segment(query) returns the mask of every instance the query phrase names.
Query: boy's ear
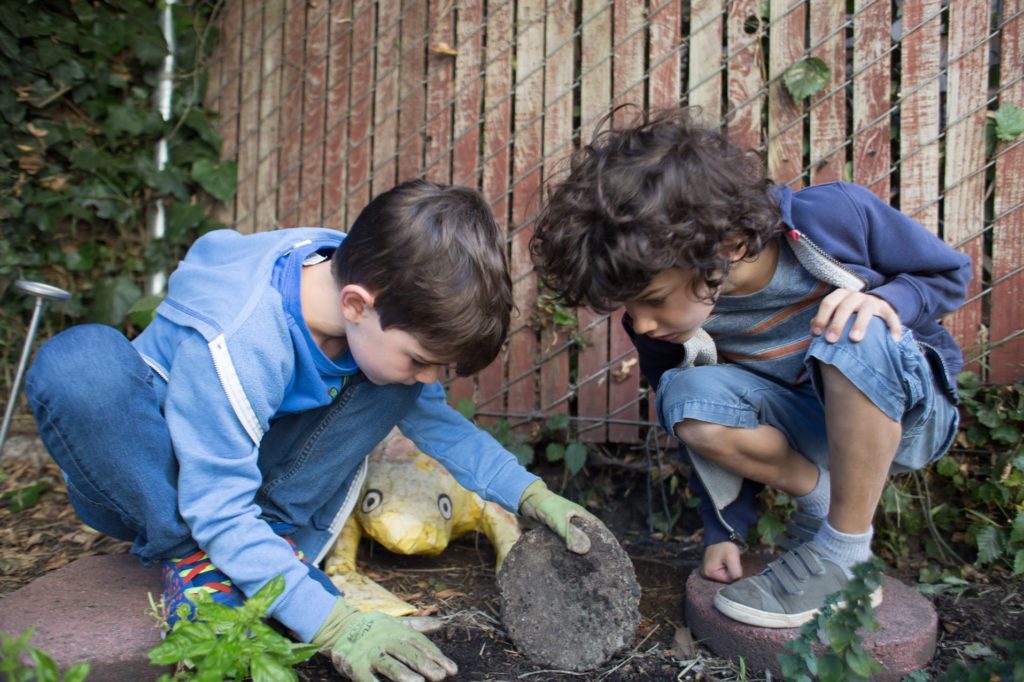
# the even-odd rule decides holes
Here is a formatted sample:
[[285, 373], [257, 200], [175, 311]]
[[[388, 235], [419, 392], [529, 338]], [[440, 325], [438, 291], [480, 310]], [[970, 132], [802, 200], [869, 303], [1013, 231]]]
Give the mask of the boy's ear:
[[364, 286], [353, 284], [348, 284], [341, 289], [340, 296], [340, 303], [342, 314], [347, 321], [356, 322], [373, 306], [374, 297]]
[[747, 257], [747, 249], [746, 244], [742, 243], [738, 239], [723, 242], [722, 248], [727, 258], [732, 265]]

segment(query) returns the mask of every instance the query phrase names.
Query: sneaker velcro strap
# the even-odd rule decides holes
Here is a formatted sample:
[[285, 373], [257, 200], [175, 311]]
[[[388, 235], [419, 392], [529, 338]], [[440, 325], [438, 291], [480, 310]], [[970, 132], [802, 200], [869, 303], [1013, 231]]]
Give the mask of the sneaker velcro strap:
[[826, 570], [816, 553], [806, 544], [797, 547], [770, 563], [765, 572], [770, 573], [787, 593], [797, 595], [802, 594], [803, 590], [800, 584], [813, 576], [826, 574]]
[[792, 513], [790, 520], [782, 534], [777, 537], [775, 542], [786, 551], [791, 550], [804, 543], [812, 540], [824, 522], [823, 518], [796, 510]]

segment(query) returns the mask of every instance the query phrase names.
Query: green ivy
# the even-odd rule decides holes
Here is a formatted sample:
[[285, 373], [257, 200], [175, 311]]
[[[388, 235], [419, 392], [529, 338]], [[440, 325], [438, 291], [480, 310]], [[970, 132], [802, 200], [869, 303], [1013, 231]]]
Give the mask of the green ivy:
[[[173, 4], [176, 51], [172, 117], [165, 122], [154, 107], [157, 73], [168, 50], [158, 22], [162, 4], [141, 0], [43, 0], [0, 3], [0, 282], [0, 314], [6, 322], [0, 332], [0, 365], [14, 367], [24, 340], [32, 301], [11, 289], [15, 278], [45, 281], [71, 291], [72, 299], [45, 317], [40, 340], [75, 322], [96, 321], [134, 331], [126, 318], [142, 297], [142, 286], [146, 273], [170, 270], [198, 234], [222, 226], [210, 217], [213, 202], [229, 200], [235, 189], [235, 164], [219, 162], [221, 141], [212, 128], [213, 115], [201, 106], [206, 84], [203, 60], [215, 43], [211, 2], [200, 0]], [[146, 211], [157, 201], [164, 203], [168, 219], [165, 239], [146, 238]], [[156, 145], [163, 136], [168, 140], [170, 159], [164, 170], [156, 170]], [[12, 376], [0, 376], [0, 388], [6, 396]]]
[[[883, 672], [883, 667], [864, 649], [862, 630], [875, 631], [879, 628], [869, 596], [880, 586], [883, 565], [877, 558], [853, 567], [854, 576], [842, 591], [829, 596], [822, 610], [810, 621], [802, 626], [799, 637], [783, 645], [790, 653], [778, 655], [784, 679], [809, 682], [813, 679], [829, 682], [868, 680], [875, 674]], [[846, 604], [842, 609], [836, 606], [840, 603]], [[819, 654], [815, 647], [823, 649]]]
[[0, 631], [0, 679], [12, 682], [80, 682], [86, 679], [90, 669], [89, 663], [76, 663], [69, 667], [62, 676], [55, 661], [48, 653], [41, 649], [30, 647], [29, 642], [33, 634], [33, 628], [30, 628], [21, 635], [15, 638]]

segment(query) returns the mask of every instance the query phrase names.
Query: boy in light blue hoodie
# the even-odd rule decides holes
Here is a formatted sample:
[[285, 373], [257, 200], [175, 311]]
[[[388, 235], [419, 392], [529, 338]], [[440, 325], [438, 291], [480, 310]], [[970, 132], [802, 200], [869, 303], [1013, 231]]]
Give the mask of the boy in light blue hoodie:
[[168, 621], [177, 621], [179, 605], [191, 616], [196, 591], [208, 592], [217, 602], [235, 605], [281, 573], [287, 585], [269, 612], [302, 640], [317, 644], [339, 670], [355, 680], [404, 679], [416, 674], [438, 681], [457, 669], [427, 638], [384, 614], [359, 612], [349, 606], [318, 567], [353, 509], [365, 472], [365, 455], [395, 426], [441, 463], [467, 488], [510, 510], [522, 512], [555, 530], [573, 551], [586, 553], [590, 540], [569, 521], [588, 512], [552, 492], [495, 441], [448, 406], [438, 378], [449, 364], [463, 377], [480, 370], [498, 354], [507, 332], [513, 302], [501, 234], [486, 203], [474, 190], [413, 181], [378, 196], [360, 214], [348, 235], [326, 228], [297, 228], [247, 235], [228, 230], [210, 232], [195, 243], [172, 276], [154, 322], [132, 342], [110, 327], [82, 324], [44, 343], [26, 379], [26, 390], [44, 442], [63, 471], [72, 504], [83, 522], [107, 534], [133, 542], [132, 550], [145, 564], [162, 563]]

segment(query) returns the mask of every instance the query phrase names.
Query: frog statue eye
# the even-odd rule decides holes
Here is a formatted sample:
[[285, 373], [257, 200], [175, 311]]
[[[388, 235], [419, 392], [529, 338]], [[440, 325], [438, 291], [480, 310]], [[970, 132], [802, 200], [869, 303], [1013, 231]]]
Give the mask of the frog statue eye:
[[452, 502], [449, 496], [445, 494], [441, 494], [438, 498], [438, 507], [442, 515], [445, 520], [451, 520], [453, 511]]
[[372, 511], [381, 504], [383, 497], [381, 491], [374, 489], [370, 489], [365, 493], [360, 510], [364, 513], [368, 513]]

